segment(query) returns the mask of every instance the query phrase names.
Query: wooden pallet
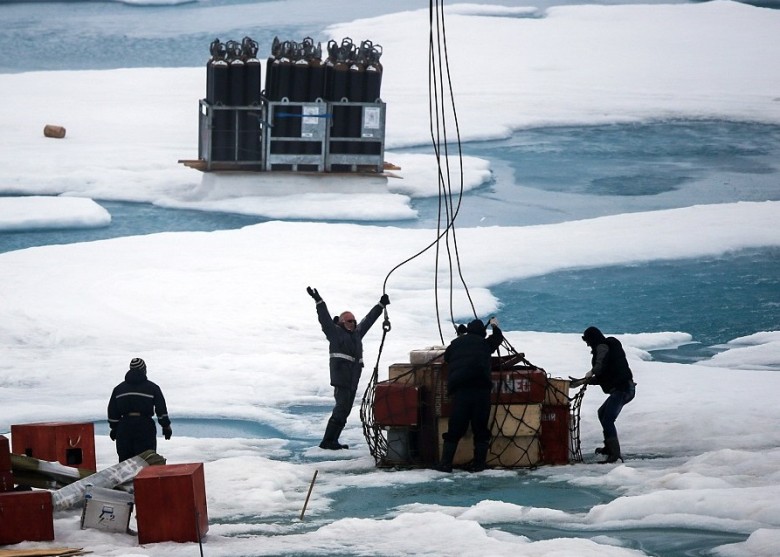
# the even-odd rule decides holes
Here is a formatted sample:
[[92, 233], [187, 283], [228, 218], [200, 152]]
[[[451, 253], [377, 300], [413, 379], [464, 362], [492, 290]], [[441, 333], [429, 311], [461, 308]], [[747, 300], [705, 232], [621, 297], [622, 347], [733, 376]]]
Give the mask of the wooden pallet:
[[367, 165], [359, 166], [357, 171], [351, 172], [347, 171], [329, 172], [303, 171], [276, 170], [272, 171], [263, 171], [262, 166], [258, 164], [245, 163], [240, 165], [233, 162], [212, 161], [209, 168], [207, 168], [207, 161], [200, 159], [182, 159], [177, 162], [193, 169], [203, 172], [242, 173], [253, 173], [262, 172], [263, 174], [282, 173], [301, 175], [324, 176], [344, 176], [381, 177], [402, 178], [393, 172], [402, 168], [392, 163], [384, 162], [383, 168], [383, 172], [377, 172], [373, 166]]

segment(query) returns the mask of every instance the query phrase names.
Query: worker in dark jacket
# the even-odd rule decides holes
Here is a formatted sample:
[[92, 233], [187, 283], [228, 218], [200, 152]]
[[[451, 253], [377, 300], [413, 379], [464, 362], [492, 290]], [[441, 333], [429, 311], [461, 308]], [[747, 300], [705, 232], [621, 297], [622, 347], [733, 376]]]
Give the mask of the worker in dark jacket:
[[155, 413], [166, 441], [171, 438], [172, 430], [165, 399], [159, 386], [147, 378], [147, 369], [144, 360], [140, 358], [132, 358], [129, 369], [125, 376], [125, 380], [114, 388], [107, 409], [111, 440], [115, 441], [120, 462], [149, 450], [156, 450], [156, 428], [153, 418]]
[[340, 444], [339, 438], [353, 406], [363, 366], [363, 352], [362, 339], [381, 314], [383, 310], [390, 302], [387, 294], [382, 295], [378, 304], [374, 306], [358, 324], [352, 312], [344, 311], [337, 318], [332, 318], [326, 304], [315, 288], [307, 287], [308, 294], [315, 300], [318, 320], [329, 343], [329, 355], [330, 383], [334, 389], [335, 404], [319, 448], [333, 450], [346, 449], [349, 445]]
[[603, 429], [604, 447], [596, 449], [596, 453], [606, 455], [605, 463], [613, 463], [622, 458], [615, 422], [625, 404], [631, 402], [635, 396], [635, 385], [632, 372], [621, 344], [615, 337], [605, 337], [598, 328], [591, 326], [584, 331], [582, 338], [591, 349], [591, 370], [581, 379], [571, 378], [571, 387], [577, 387], [584, 384], [592, 384], [599, 385], [608, 397], [598, 410], [598, 417]]
[[441, 458], [436, 468], [441, 471], [451, 472], [453, 460], [459, 441], [466, 432], [470, 423], [474, 439], [473, 471], [485, 470], [487, 453], [490, 441], [490, 431], [488, 425], [490, 414], [490, 399], [492, 386], [491, 371], [491, 355], [500, 345], [503, 340], [503, 335], [495, 318], [491, 318], [492, 334], [486, 338], [487, 332], [484, 323], [478, 319], [471, 321], [466, 328], [466, 334], [459, 334], [445, 350], [444, 359], [448, 368], [447, 387], [452, 406], [447, 432], [443, 434], [443, 445]]

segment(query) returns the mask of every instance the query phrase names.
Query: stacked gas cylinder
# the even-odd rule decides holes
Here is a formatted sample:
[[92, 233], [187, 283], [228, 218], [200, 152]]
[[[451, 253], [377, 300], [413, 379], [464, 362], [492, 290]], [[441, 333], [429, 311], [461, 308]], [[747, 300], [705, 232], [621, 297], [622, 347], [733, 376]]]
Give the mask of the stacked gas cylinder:
[[[328, 57], [323, 61], [321, 44], [306, 36], [302, 42], [274, 40], [266, 64], [264, 90], [261, 84], [261, 61], [257, 58], [258, 44], [248, 36], [240, 42], [215, 40], [211, 43], [207, 71], [206, 101], [214, 110], [212, 126], [213, 160], [261, 160], [262, 107], [264, 103], [287, 103], [283, 117], [270, 122], [273, 137], [301, 137], [301, 103], [323, 102], [332, 103], [329, 137], [340, 138], [360, 138], [362, 111], [355, 103], [379, 103], [382, 75], [381, 46], [366, 40], [357, 45], [349, 38], [344, 38], [340, 44], [332, 39], [327, 46]], [[335, 141], [330, 146], [331, 152], [370, 152], [374, 146]], [[291, 144], [280, 144], [284, 148], [291, 148]], [[303, 150], [310, 146], [298, 144]]]
[[207, 64], [207, 83], [206, 100], [212, 107], [232, 107], [229, 109], [215, 108], [212, 125], [212, 156], [214, 160], [226, 161], [231, 160], [260, 161], [261, 157], [261, 122], [262, 118], [261, 63], [256, 57], [258, 49], [257, 43], [249, 37], [245, 37], [242, 42], [230, 41], [223, 43], [217, 38], [210, 45], [211, 56]]

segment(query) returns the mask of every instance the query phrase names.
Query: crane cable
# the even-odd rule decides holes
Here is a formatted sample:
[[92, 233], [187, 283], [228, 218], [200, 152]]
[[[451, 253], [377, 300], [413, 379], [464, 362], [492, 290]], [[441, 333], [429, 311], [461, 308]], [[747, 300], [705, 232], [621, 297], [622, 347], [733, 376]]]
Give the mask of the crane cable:
[[[385, 277], [381, 291], [385, 294], [390, 276], [398, 269], [435, 247], [434, 302], [440, 341], [444, 344], [439, 307], [439, 264], [441, 256], [440, 242], [444, 239], [449, 272], [449, 304], [450, 320], [454, 329], [453, 291], [455, 282], [453, 264], [457, 269], [458, 278], [463, 287], [475, 318], [476, 310], [462, 271], [455, 229], [455, 220], [461, 208], [464, 188], [463, 157], [459, 125], [450, 71], [444, 17], [443, 0], [429, 0], [428, 83], [428, 93], [430, 136], [437, 164], [438, 196], [438, 214], [436, 238], [416, 253], [394, 266]], [[386, 306], [384, 312], [383, 332], [374, 369], [361, 403], [360, 415], [365, 437], [375, 458], [386, 452], [386, 442], [379, 429], [373, 426], [373, 409], [374, 389], [378, 381], [378, 369], [386, 337], [391, 328]], [[451, 116], [454, 123], [457, 147], [459, 186], [455, 203], [452, 187], [447, 119], [448, 114], [446, 102], [447, 97], [450, 104]]]
[[[464, 185], [462, 150], [459, 125], [450, 71], [444, 17], [443, 0], [429, 0], [428, 89], [430, 136], [437, 163], [438, 197], [438, 217], [436, 238], [426, 246], [413, 255], [399, 263], [388, 272], [383, 284], [383, 293], [385, 292], [389, 278], [396, 270], [415, 259], [432, 248], [436, 247], [436, 258], [434, 284], [435, 309], [440, 340], [444, 344], [439, 311], [439, 264], [441, 256], [440, 247], [441, 240], [445, 238], [446, 252], [449, 268], [449, 300], [450, 320], [454, 326], [453, 295], [454, 283], [453, 268], [456, 267], [459, 280], [463, 286], [473, 314], [476, 318], [476, 310], [462, 271], [455, 230], [455, 220], [461, 208]], [[451, 181], [451, 177], [446, 98], [449, 98], [452, 119], [454, 123], [457, 147], [459, 186], [455, 203]]]

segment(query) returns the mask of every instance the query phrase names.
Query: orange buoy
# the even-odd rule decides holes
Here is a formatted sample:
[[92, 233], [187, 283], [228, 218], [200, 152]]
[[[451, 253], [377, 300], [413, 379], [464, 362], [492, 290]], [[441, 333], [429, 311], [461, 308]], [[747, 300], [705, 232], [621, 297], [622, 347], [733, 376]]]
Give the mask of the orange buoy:
[[66, 133], [66, 129], [64, 127], [55, 125], [46, 125], [44, 128], [44, 136], [52, 138], [64, 138]]

